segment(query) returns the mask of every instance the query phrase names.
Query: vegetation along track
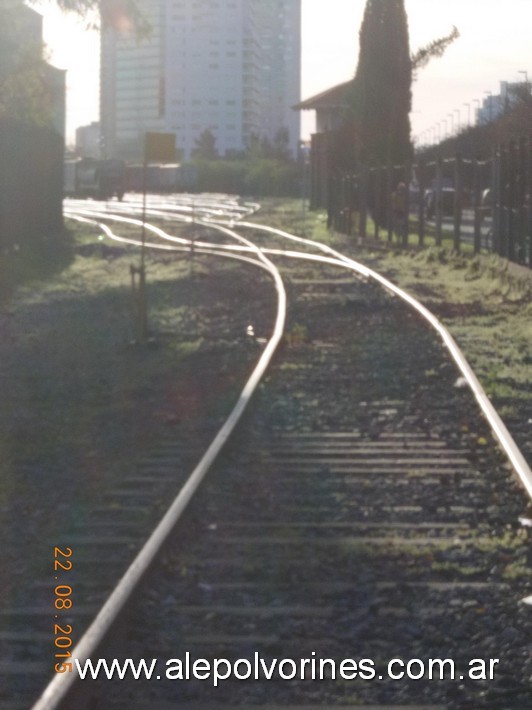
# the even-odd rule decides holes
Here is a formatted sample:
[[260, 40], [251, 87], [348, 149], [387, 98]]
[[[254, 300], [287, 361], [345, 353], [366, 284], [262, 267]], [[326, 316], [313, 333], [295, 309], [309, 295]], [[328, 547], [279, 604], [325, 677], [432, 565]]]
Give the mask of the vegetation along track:
[[[522, 707], [529, 697], [529, 612], [519, 601], [528, 591], [526, 530], [517, 523], [527, 504], [478, 413], [477, 405], [433, 332], [407, 307], [372, 283], [350, 279], [329, 264], [289, 265], [283, 269], [292, 305], [284, 348], [246, 418], [191, 505], [127, 613], [119, 634], [99, 652], [109, 658], [159, 658], [160, 681], [83, 681], [90, 707], [164, 707], [168, 704], [258, 704], [283, 705], [378, 704], [385, 706], [419, 703], [458, 707]], [[164, 679], [165, 660], [185, 657], [187, 651], [195, 658], [253, 659], [257, 651], [269, 666], [274, 659], [336, 659], [337, 677], [312, 681], [312, 663], [308, 661], [304, 678], [241, 681], [227, 679], [214, 688], [211, 680], [180, 681]], [[392, 659], [450, 659], [455, 665], [455, 679], [391, 680], [386, 665]], [[347, 658], [372, 660], [375, 678], [341, 679], [337, 673], [341, 660]], [[469, 679], [468, 663], [474, 659], [497, 659], [494, 679]]]

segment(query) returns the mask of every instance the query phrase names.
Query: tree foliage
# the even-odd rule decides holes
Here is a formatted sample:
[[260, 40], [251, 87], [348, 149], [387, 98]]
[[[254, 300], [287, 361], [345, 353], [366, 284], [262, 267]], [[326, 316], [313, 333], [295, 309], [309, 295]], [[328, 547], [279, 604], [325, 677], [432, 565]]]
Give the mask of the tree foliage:
[[441, 37], [418, 49], [411, 57], [413, 71], [416, 72], [420, 69], [425, 67], [433, 58], [441, 57], [449, 46], [461, 35], [455, 25], [451, 31], [448, 35], [446, 35]]
[[360, 54], [352, 92], [352, 106], [357, 132], [357, 152], [359, 160], [367, 164], [389, 164], [404, 163], [410, 159], [412, 152], [409, 115], [411, 107], [412, 62], [410, 56], [407, 18], [403, 0], [367, 0], [360, 32]]
[[289, 132], [287, 128], [281, 127], [276, 132], [272, 141], [266, 135], [260, 136], [256, 134], [251, 134], [247, 141], [245, 155], [248, 159], [255, 160], [267, 159], [290, 162], [292, 158], [289, 145]]
[[206, 160], [215, 160], [218, 156], [218, 152], [216, 146], [216, 139], [213, 133], [209, 129], [205, 129], [195, 140], [195, 147], [192, 152], [194, 158]]
[[51, 125], [57, 104], [63, 97], [57, 94], [58, 87], [52, 80], [51, 76], [54, 71], [43, 59], [43, 47], [41, 41], [34, 41], [27, 22], [29, 10], [25, 9], [21, 0], [5, 0], [0, 6], [0, 117], [19, 121], [36, 126], [47, 127]]
[[[86, 19], [89, 27], [96, 27], [100, 25], [104, 27], [113, 27], [119, 29], [133, 31], [140, 36], [147, 34], [150, 28], [142, 13], [139, 0], [44, 0], [51, 5], [55, 5], [65, 12], [75, 13]], [[23, 0], [10, 0], [8, 1], [21, 3]]]
[[57, 87], [51, 86], [49, 68], [37, 53], [29, 49], [12, 68], [9, 72], [4, 75], [0, 76], [0, 117], [9, 118], [28, 124], [44, 127], [51, 126], [56, 110], [57, 103], [61, 101], [63, 97], [56, 95]]

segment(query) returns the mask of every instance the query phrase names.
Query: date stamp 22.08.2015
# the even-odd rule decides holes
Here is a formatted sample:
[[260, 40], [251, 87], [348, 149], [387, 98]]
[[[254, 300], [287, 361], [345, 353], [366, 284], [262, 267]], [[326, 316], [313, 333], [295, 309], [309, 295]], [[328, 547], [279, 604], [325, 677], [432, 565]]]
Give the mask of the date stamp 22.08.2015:
[[69, 581], [69, 574], [73, 569], [73, 552], [70, 547], [60, 548], [55, 545], [53, 562], [54, 572], [54, 605], [55, 609], [54, 618], [54, 642], [55, 672], [62, 673], [72, 671], [72, 664], [60, 659], [67, 659], [71, 657], [71, 653], [73, 626], [62, 619], [66, 611], [70, 617], [73, 605], [72, 594], [72, 587], [64, 582]]

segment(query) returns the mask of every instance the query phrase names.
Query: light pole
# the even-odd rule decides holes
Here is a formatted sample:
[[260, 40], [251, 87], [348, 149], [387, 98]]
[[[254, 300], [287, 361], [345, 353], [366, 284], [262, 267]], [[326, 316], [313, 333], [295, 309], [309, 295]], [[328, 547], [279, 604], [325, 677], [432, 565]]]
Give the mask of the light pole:
[[528, 78], [528, 74], [526, 70], [518, 70], [518, 72], [516, 73], [523, 74], [525, 78], [525, 81], [526, 93], [528, 97], [529, 92], [530, 94]]
[[467, 103], [465, 101], [463, 105], [467, 107], [467, 126], [469, 129], [470, 125], [470, 103]]
[[453, 135], [454, 133], [454, 125], [453, 114], [452, 112], [448, 114], [448, 117], [450, 117], [450, 135]]
[[455, 113], [457, 114], [456, 133], [459, 133], [460, 129], [460, 124], [461, 120], [460, 115], [460, 109], [455, 109], [454, 112]]
[[478, 99], [474, 99], [473, 102], [477, 104], [477, 107], [475, 117], [475, 124], [478, 124], [479, 122], [480, 104], [480, 100]]
[[489, 123], [491, 123], [493, 114], [492, 113], [492, 100], [493, 96], [491, 91], [487, 91], [483, 93], [488, 96], [488, 103], [489, 119]]

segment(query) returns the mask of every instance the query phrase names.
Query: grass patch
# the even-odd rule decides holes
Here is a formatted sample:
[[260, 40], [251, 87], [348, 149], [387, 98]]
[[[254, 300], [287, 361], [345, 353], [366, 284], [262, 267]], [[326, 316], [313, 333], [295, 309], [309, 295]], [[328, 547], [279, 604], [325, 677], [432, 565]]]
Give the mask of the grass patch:
[[[19, 283], [0, 307], [1, 342], [0, 467], [4, 513], [0, 512], [0, 530], [11, 530], [12, 523], [2, 516], [18, 516], [26, 501], [46, 499], [51, 517], [55, 506], [66, 512], [56, 518], [63, 526], [102, 496], [105, 488], [134, 468], [136, 461], [166, 437], [187, 440], [197, 435], [208, 441], [209, 431], [230, 408], [257, 355], [247, 347], [246, 326], [272, 289], [267, 277], [237, 263], [197, 257], [193, 265], [186, 254], [147, 256], [147, 287], [149, 327], [155, 339], [145, 346], [133, 346], [134, 328], [130, 265], [140, 262], [137, 248], [100, 243], [98, 230], [81, 225], [72, 229], [74, 241], [70, 261], [51, 277]], [[41, 539], [52, 540], [54, 532], [47, 528]], [[259, 330], [271, 328], [265, 315], [265, 323], [256, 325]], [[228, 317], [231, 305], [243, 304]], [[229, 358], [237, 360], [230, 369]], [[248, 295], [242, 304], [242, 290]], [[32, 548], [27, 539], [23, 547]]]

